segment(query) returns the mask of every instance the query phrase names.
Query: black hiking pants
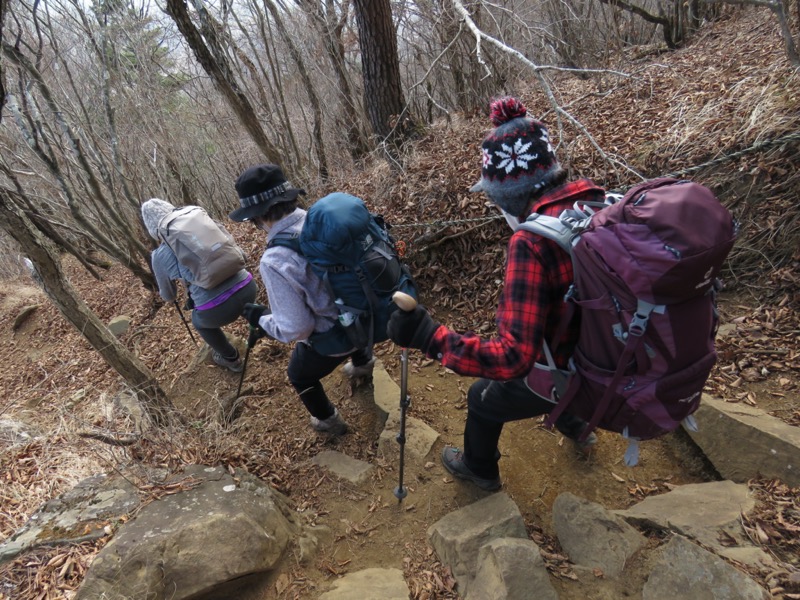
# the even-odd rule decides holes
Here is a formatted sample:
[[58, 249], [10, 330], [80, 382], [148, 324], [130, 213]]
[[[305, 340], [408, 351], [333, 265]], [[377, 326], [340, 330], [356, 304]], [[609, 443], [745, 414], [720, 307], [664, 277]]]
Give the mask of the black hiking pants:
[[[498, 445], [503, 426], [507, 422], [536, 417], [549, 413], [555, 408], [555, 404], [532, 392], [527, 386], [524, 379], [517, 379], [505, 382], [481, 379], [471, 385], [468, 393], [468, 411], [464, 433], [464, 462], [478, 476], [488, 479], [493, 479], [499, 476], [498, 461], [500, 457]], [[565, 412], [560, 416], [555, 425], [562, 434], [572, 439], [576, 439], [586, 426], [586, 422]]]
[[328, 398], [321, 383], [321, 379], [333, 372], [341, 364], [351, 357], [355, 366], [361, 366], [369, 362], [372, 357], [372, 348], [357, 350], [349, 355], [337, 356], [328, 356], [319, 354], [304, 342], [298, 342], [295, 347], [288, 363], [287, 373], [289, 379], [309, 413], [318, 419], [323, 420], [329, 418], [334, 414], [335, 408]]

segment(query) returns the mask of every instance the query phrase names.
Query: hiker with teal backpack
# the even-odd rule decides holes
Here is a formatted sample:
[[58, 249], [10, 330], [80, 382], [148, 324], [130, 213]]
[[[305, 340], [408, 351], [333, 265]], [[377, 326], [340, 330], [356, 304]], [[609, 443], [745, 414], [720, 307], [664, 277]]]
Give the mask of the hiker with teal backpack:
[[[388, 326], [389, 337], [400, 346], [419, 349], [460, 375], [481, 378], [469, 388], [463, 450], [447, 445], [440, 456], [445, 468], [456, 477], [470, 481], [482, 489], [492, 491], [500, 488], [498, 442], [505, 422], [542, 416], [555, 408], [552, 399], [536, 395], [526, 384], [526, 377], [536, 362], [546, 362], [542, 343], [554, 337], [564, 309], [563, 299], [572, 281], [572, 267], [569, 256], [554, 243], [526, 231], [516, 231], [518, 224], [534, 211], [556, 215], [577, 201], [603, 201], [604, 190], [585, 178], [566, 184], [566, 172], [560, 167], [543, 124], [528, 117], [525, 105], [513, 98], [504, 98], [491, 103], [491, 119], [495, 127], [485, 138], [482, 145], [482, 178], [470, 191], [483, 191], [497, 207], [515, 232], [509, 241], [505, 277], [496, 317], [497, 335], [489, 340], [472, 333], [458, 333], [436, 322], [422, 305], [410, 311], [394, 311]], [[577, 322], [571, 322], [554, 356], [557, 365], [566, 368], [578, 335]], [[565, 411], [555, 425], [567, 438], [578, 441], [587, 423]], [[579, 446], [583, 451], [596, 442], [596, 436], [590, 435]]]
[[333, 193], [319, 200], [307, 210], [298, 207], [298, 197], [306, 191], [291, 186], [278, 165], [262, 164], [246, 169], [237, 180], [235, 186], [241, 206], [229, 215], [236, 222], [249, 221], [266, 233], [266, 246], [259, 267], [270, 305], [248, 304], [242, 312], [254, 331], [285, 343], [296, 342], [287, 369], [288, 377], [310, 415], [311, 427], [316, 431], [341, 436], [348, 431], [348, 424], [327, 396], [321, 381], [344, 362], [344, 373], [351, 378], [371, 376], [374, 364], [373, 345], [387, 338], [386, 324], [390, 310], [395, 308], [390, 299], [392, 291], [413, 291], [413, 284], [398, 259], [382, 220], [369, 212], [361, 200], [347, 194]]
[[236, 373], [242, 372], [243, 364], [237, 348], [232, 345], [221, 328], [236, 321], [240, 316], [245, 305], [256, 300], [257, 286], [253, 277], [245, 268], [244, 254], [224, 228], [210, 218], [204, 209], [193, 205], [177, 208], [164, 200], [153, 198], [141, 204], [141, 212], [144, 224], [151, 237], [162, 244], [152, 252], [151, 263], [161, 297], [168, 302], [176, 302], [178, 291], [176, 281], [183, 281], [188, 295], [187, 308], [192, 308], [191, 319], [195, 329], [211, 349], [212, 359], [217, 365]]

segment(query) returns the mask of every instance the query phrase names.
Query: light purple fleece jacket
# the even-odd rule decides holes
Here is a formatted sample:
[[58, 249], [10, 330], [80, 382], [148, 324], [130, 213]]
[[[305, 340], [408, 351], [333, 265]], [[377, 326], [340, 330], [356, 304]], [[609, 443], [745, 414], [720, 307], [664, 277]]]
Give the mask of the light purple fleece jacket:
[[[324, 332], [332, 327], [339, 314], [328, 291], [321, 279], [314, 274], [305, 258], [287, 247], [276, 246], [266, 249], [261, 258], [259, 269], [269, 300], [272, 313], [261, 317], [259, 324], [269, 336], [282, 342], [305, 341], [315, 332]], [[307, 215], [305, 210], [299, 208], [274, 224], [267, 235], [267, 244], [281, 232], [299, 233]]]

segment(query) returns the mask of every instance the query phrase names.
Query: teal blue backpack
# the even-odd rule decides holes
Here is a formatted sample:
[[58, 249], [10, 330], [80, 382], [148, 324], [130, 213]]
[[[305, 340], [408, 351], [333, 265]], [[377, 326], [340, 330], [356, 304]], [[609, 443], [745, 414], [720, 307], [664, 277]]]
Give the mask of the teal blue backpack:
[[391, 299], [393, 293], [399, 290], [417, 298], [416, 287], [407, 268], [401, 261], [388, 227], [381, 216], [371, 213], [361, 199], [348, 194], [336, 192], [321, 198], [310, 207], [302, 231], [296, 235], [277, 235], [269, 244], [291, 248], [306, 258], [315, 274], [320, 277], [334, 299], [339, 313], [338, 321], [330, 331], [310, 336], [309, 342], [317, 353], [327, 355], [344, 354], [356, 348], [365, 348], [389, 338], [386, 329], [390, 313], [397, 308]]

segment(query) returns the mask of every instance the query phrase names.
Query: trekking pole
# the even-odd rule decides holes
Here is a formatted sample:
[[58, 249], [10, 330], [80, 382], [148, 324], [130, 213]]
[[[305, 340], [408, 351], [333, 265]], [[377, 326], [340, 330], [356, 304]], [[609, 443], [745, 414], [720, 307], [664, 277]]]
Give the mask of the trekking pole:
[[257, 329], [250, 324], [249, 333], [245, 354], [243, 362], [243, 366], [234, 400], [238, 399], [239, 395], [241, 392], [243, 382], [246, 370], [248, 360], [251, 348], [253, 347], [258, 339], [257, 334]]
[[196, 346], [198, 345], [197, 341], [193, 334], [185, 317], [178, 303], [177, 299], [175, 299], [174, 302], [175, 307], [189, 334], [192, 340]]
[[[226, 424], [232, 423], [238, 416], [240, 408], [238, 400], [240, 396], [245, 375], [250, 351], [259, 338], [257, 336], [257, 329], [251, 325], [249, 331], [244, 359], [243, 360], [242, 369], [235, 396], [223, 400], [223, 417]], [[230, 406], [230, 410], [225, 411], [227, 406]]]
[[[399, 477], [399, 482], [394, 494], [400, 503], [407, 495], [407, 489], [403, 486], [404, 464], [405, 432], [406, 418], [406, 410], [410, 403], [407, 391], [408, 367], [408, 349], [403, 347], [401, 355], [401, 374], [400, 397], [400, 429], [396, 438], [400, 446]], [[393, 294], [392, 299], [400, 309], [408, 312], [414, 310], [417, 304], [416, 300], [411, 296], [399, 291]]]

